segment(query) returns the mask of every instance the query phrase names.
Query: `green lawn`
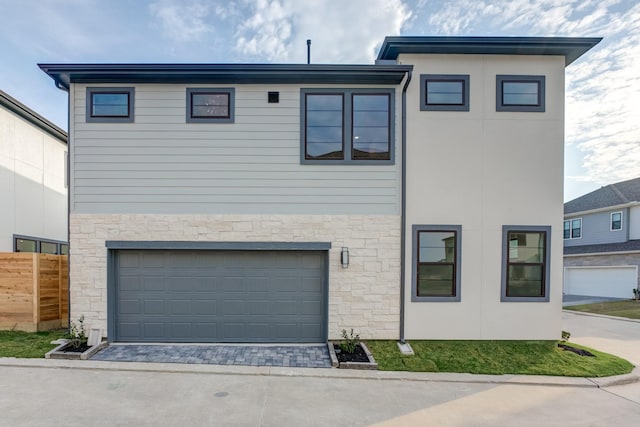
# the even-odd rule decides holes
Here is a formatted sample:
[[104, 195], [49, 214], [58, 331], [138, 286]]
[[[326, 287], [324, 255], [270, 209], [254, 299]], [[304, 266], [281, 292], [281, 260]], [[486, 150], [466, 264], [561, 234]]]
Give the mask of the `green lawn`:
[[623, 301], [618, 301], [606, 302], [582, 305], [564, 307], [565, 310], [570, 310], [591, 313], [623, 317], [631, 319], [640, 319], [640, 301], [636, 300], [625, 300]]
[[18, 331], [0, 331], [0, 357], [35, 358], [43, 358], [45, 353], [56, 347], [49, 342], [64, 337], [67, 332], [66, 328], [65, 330], [61, 330], [30, 333]]
[[375, 358], [380, 370], [427, 372], [452, 372], [482, 374], [523, 374], [580, 377], [599, 377], [623, 374], [631, 372], [633, 366], [627, 361], [618, 357], [574, 344], [569, 344], [574, 347], [587, 349], [597, 357], [581, 356], [558, 348], [555, 341], [409, 341], [416, 355], [407, 357], [400, 353], [395, 341], [366, 341]]

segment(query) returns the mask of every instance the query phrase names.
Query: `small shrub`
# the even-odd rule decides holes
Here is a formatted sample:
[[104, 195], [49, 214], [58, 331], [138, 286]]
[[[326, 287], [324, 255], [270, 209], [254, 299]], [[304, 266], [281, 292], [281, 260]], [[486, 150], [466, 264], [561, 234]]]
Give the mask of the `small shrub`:
[[360, 337], [358, 333], [354, 335], [353, 327], [348, 335], [346, 329], [343, 329], [342, 332], [343, 341], [339, 345], [342, 351], [349, 354], [353, 354], [356, 348], [360, 341]]
[[634, 296], [634, 300], [640, 300], [640, 290], [638, 288], [634, 288], [632, 289]]
[[70, 326], [69, 332], [67, 336], [71, 345], [76, 349], [87, 344], [88, 338], [86, 334], [86, 330], [84, 324], [84, 315], [81, 315], [77, 322], [71, 321]]
[[571, 335], [570, 332], [566, 331], [563, 330], [561, 335], [562, 341], [563, 342], [565, 342], [569, 340]]

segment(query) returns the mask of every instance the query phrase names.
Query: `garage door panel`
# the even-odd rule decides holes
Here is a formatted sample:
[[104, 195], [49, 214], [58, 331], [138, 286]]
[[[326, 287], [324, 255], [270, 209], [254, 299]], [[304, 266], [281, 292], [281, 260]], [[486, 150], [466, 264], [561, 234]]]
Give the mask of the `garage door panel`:
[[116, 267], [116, 310], [116, 341], [237, 342], [321, 342], [326, 332], [326, 301], [325, 256], [323, 252], [303, 253], [280, 251], [263, 252], [253, 251], [135, 251], [123, 250], [117, 252]]
[[635, 266], [628, 267], [565, 267], [564, 293], [578, 295], [623, 298], [630, 298], [633, 296], [632, 289], [637, 286], [637, 270]]

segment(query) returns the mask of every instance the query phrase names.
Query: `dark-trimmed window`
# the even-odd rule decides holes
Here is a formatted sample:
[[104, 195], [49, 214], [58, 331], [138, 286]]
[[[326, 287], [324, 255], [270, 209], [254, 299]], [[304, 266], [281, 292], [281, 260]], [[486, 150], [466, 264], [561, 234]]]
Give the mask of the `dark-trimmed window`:
[[68, 255], [68, 244], [64, 242], [52, 240], [33, 237], [28, 236], [14, 235], [14, 252], [32, 252], [50, 254], [57, 254]]
[[461, 241], [461, 225], [413, 225], [413, 256], [412, 301], [460, 301], [460, 273]]
[[611, 231], [617, 231], [622, 229], [622, 212], [612, 212], [611, 215]]
[[134, 122], [134, 111], [135, 89], [131, 87], [125, 88], [101, 87], [90, 87], [86, 89], [86, 122], [105, 122], [109, 123], [120, 122]]
[[565, 220], [563, 223], [563, 239], [576, 239], [581, 238], [582, 222], [582, 218], [575, 218], [577, 219]]
[[234, 98], [235, 92], [234, 88], [187, 88], [186, 97], [187, 102], [186, 117], [186, 121], [192, 123], [196, 122], [215, 123], [234, 123]]
[[501, 301], [527, 301], [532, 302], [536, 301], [543, 302], [549, 301], [549, 246], [551, 227], [545, 226], [503, 226], [503, 247], [502, 290]]
[[518, 112], [545, 112], [545, 76], [515, 75], [496, 75], [496, 111], [503, 112], [509, 111]]
[[322, 89], [302, 89], [301, 94], [301, 163], [343, 163], [366, 164], [393, 163], [394, 118], [394, 89], [342, 89], [338, 90]]
[[421, 74], [420, 79], [421, 94], [420, 109], [423, 111], [469, 111], [469, 75], [452, 75], [430, 74]]

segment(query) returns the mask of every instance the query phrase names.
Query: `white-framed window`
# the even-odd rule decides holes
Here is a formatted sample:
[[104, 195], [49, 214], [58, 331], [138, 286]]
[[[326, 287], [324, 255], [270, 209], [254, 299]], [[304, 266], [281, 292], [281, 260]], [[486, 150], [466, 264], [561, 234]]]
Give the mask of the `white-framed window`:
[[567, 240], [568, 239], [578, 239], [582, 237], [582, 218], [574, 218], [576, 219], [566, 220], [563, 223], [563, 239]]
[[612, 212], [610, 216], [610, 230], [613, 231], [617, 231], [622, 230], [623, 213], [621, 211], [617, 212]]

